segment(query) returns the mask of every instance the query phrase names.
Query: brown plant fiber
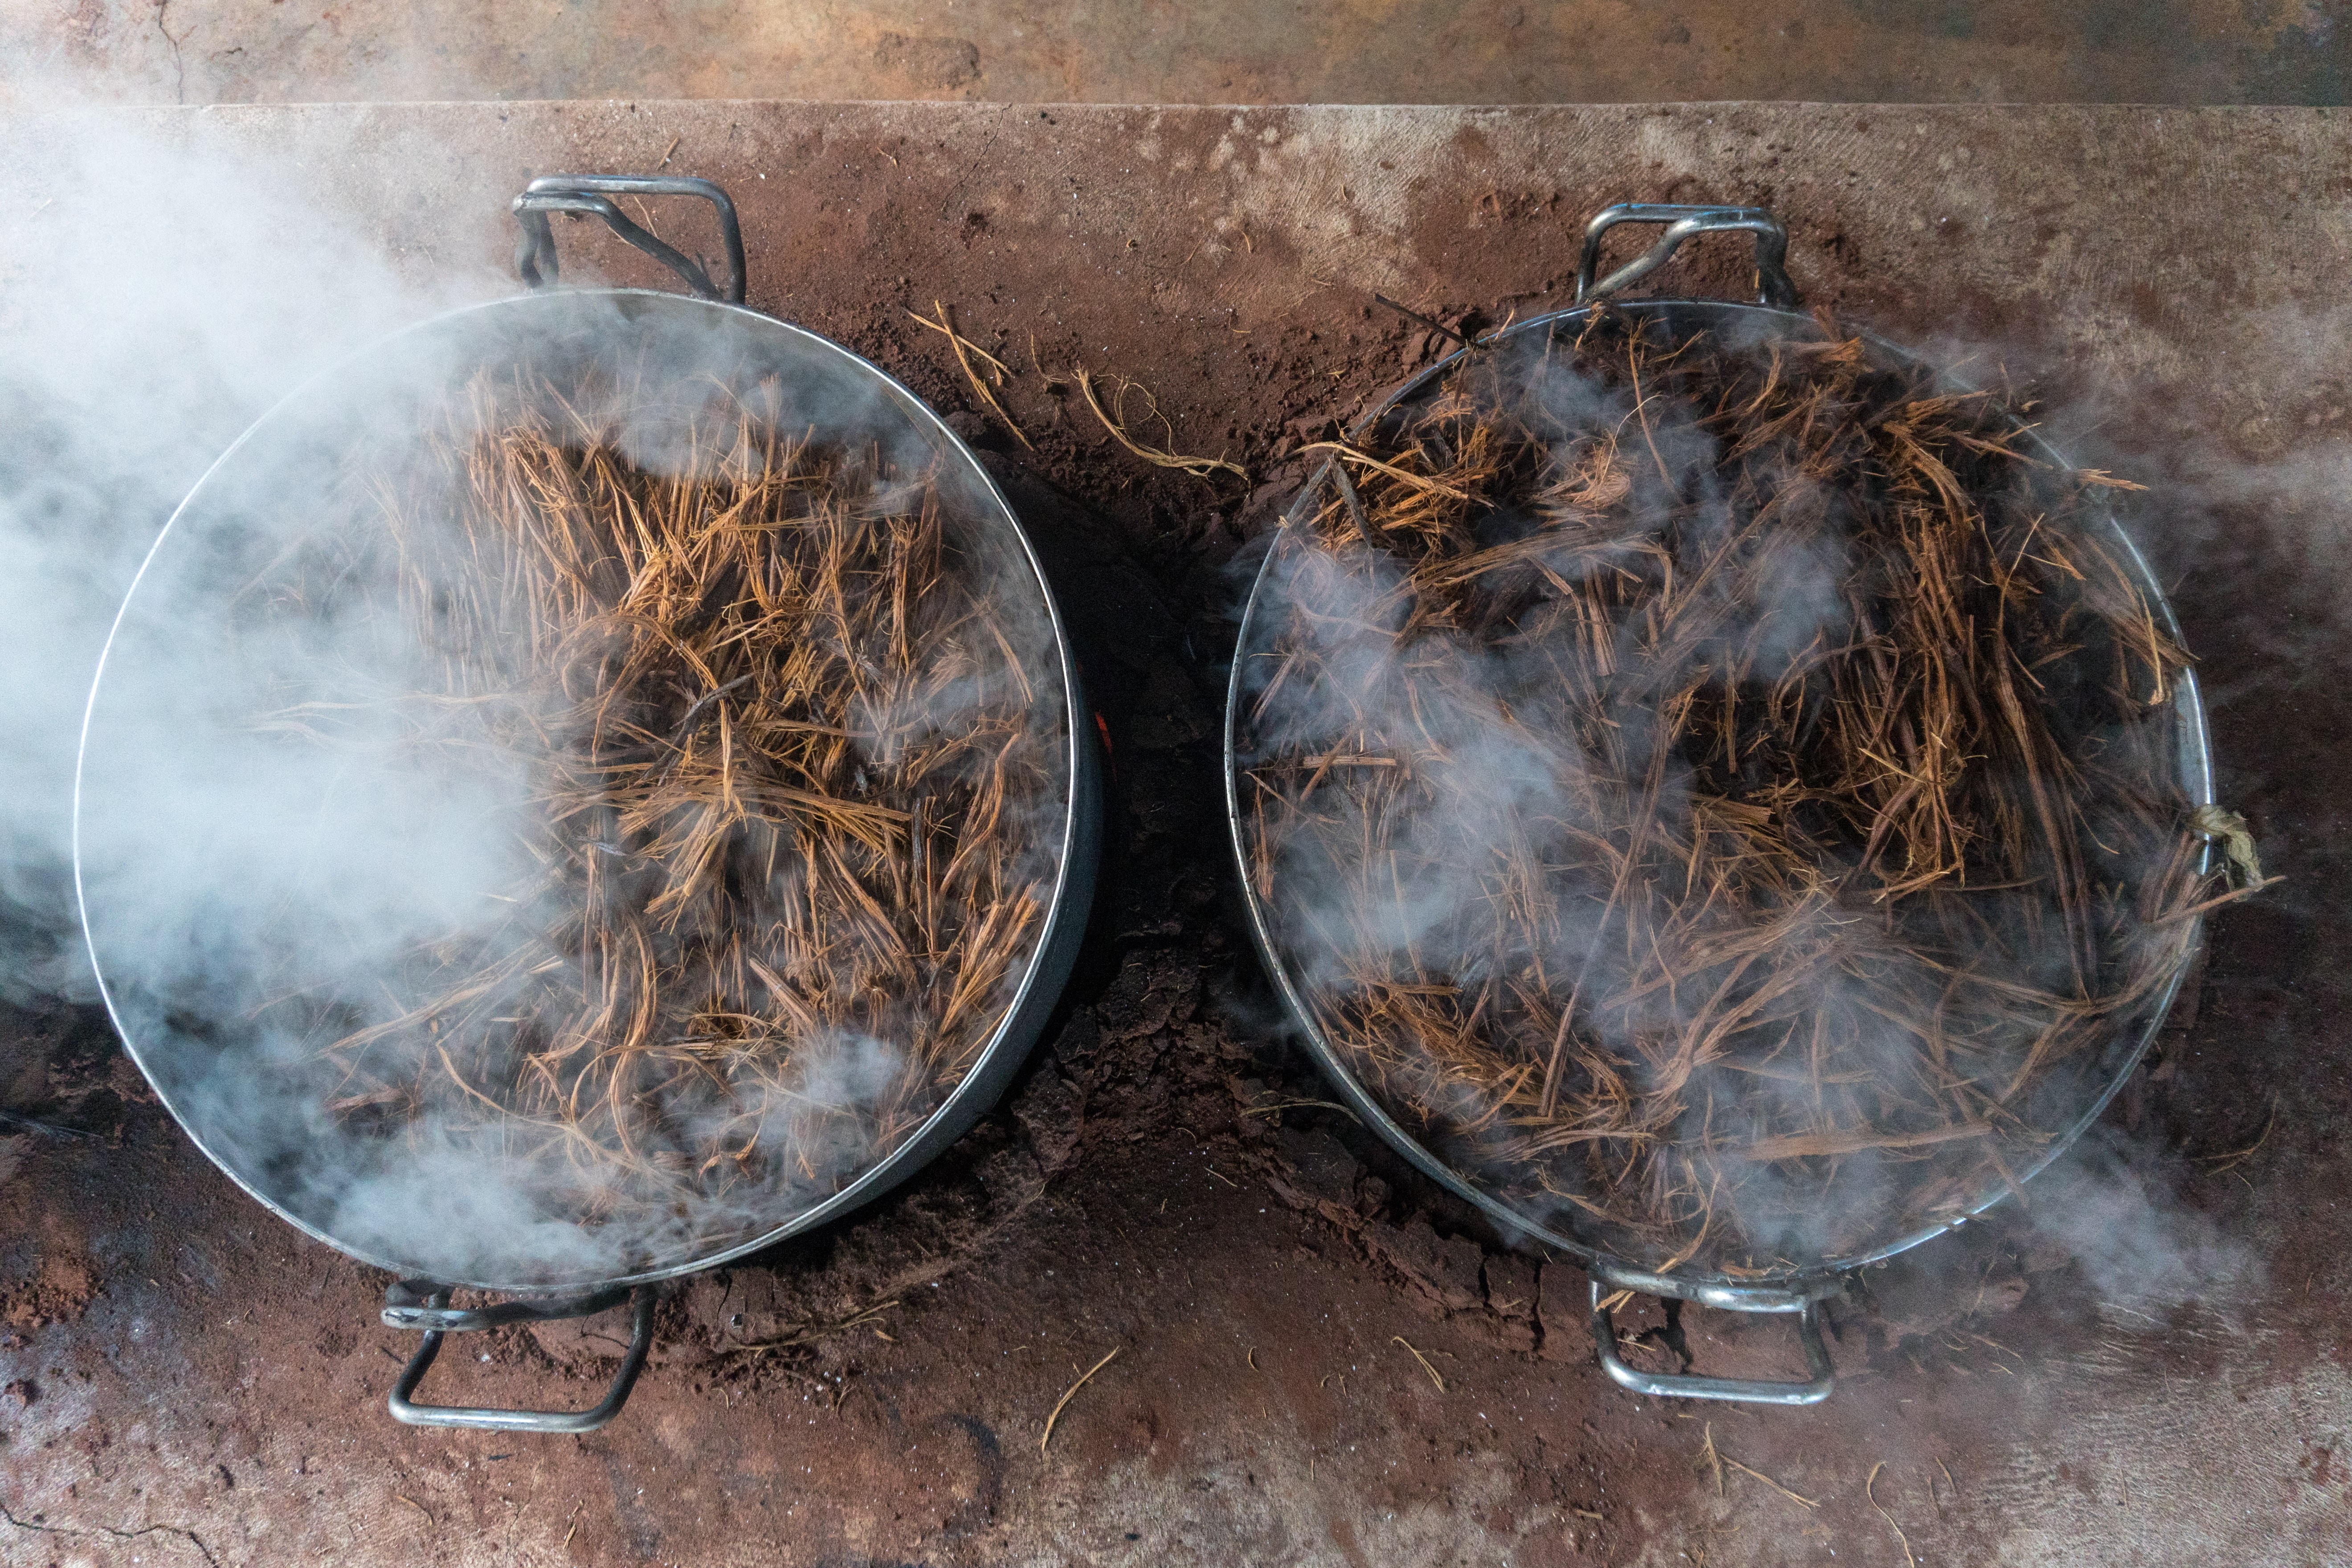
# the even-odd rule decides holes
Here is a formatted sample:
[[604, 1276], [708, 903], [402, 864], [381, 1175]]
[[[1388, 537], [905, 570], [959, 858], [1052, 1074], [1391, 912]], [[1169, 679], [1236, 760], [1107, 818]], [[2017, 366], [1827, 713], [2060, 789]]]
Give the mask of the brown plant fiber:
[[[400, 618], [434, 672], [423, 689], [389, 696], [421, 747], [477, 747], [486, 768], [523, 771], [530, 805], [518, 828], [533, 873], [488, 895], [511, 911], [419, 946], [363, 1027], [344, 1008], [319, 1011], [308, 1032], [342, 1079], [330, 1110], [352, 1131], [452, 1140], [542, 1169], [548, 1211], [588, 1222], [666, 1214], [709, 1242], [759, 1229], [835, 1189], [905, 1140], [967, 1073], [1028, 969], [1053, 888], [1066, 786], [1058, 664], [1002, 598], [988, 547], [929, 474], [896, 474], [880, 454], [801, 439], [721, 397], [695, 411], [676, 450], [648, 465], [624, 429], [630, 397], [590, 397], [513, 374], [477, 378], [415, 460], [376, 482], [381, 549], [394, 554]], [[323, 593], [324, 566], [278, 591]], [[329, 725], [334, 716], [289, 712], [280, 723]]]
[[1277, 549], [1246, 647], [1243, 810], [1254, 879], [1317, 1025], [1372, 1094], [1473, 1181], [1645, 1264], [1755, 1275], [1847, 1256], [1999, 1193], [2096, 1098], [2105, 1052], [2138, 1027], [2189, 952], [2203, 877], [2180, 772], [2175, 689], [2188, 659], [2140, 590], [2096, 497], [2112, 481], [2040, 462], [1997, 397], [1948, 390], [1833, 325], [1736, 347], [1604, 309], [1572, 336], [1528, 334], [1465, 354], [1430, 391], [1331, 452], [1328, 478]]

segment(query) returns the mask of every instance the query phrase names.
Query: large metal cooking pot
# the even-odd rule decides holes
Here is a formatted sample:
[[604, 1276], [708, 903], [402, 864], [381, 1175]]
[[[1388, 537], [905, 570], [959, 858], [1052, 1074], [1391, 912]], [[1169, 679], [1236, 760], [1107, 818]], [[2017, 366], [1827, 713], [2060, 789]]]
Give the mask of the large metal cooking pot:
[[[390, 1398], [393, 1415], [409, 1423], [578, 1433], [600, 1426], [619, 1410], [650, 1346], [656, 1282], [728, 1262], [844, 1216], [903, 1182], [961, 1136], [1002, 1094], [1034, 1046], [1068, 974], [1088, 911], [1100, 836], [1097, 766], [1078, 676], [1050, 590], [1013, 510], [969, 449], [914, 394], [866, 360], [814, 333], [745, 308], [742, 247], [733, 205], [715, 184], [680, 177], [554, 176], [535, 181], [513, 205], [524, 231], [517, 268], [537, 291], [441, 315], [371, 346], [305, 383], [257, 422], [205, 473], [166, 523], [118, 614], [88, 703], [76, 781], [75, 861], [83, 927], [107, 1005], [130, 1053], [194, 1142], [254, 1198], [316, 1239], [401, 1277], [387, 1293], [383, 1321], [425, 1335]], [[193, 798], [217, 811], [299, 812], [275, 774], [287, 754], [257, 742], [248, 756], [184, 761], [170, 740], [180, 715], [203, 710], [226, 640], [220, 607], [277, 544], [270, 521], [310, 484], [327, 485], [354, 444], [405, 428], [479, 368], [641, 365], [649, 359], [717, 386], [788, 385], [780, 426], [831, 430], [873, 442], [921, 468], [997, 563], [991, 586], [1035, 634], [1036, 668], [1053, 679], [1066, 791], [1057, 825], [1038, 836], [1059, 851], [1054, 891], [1024, 973], [967, 1073], [908, 1136], [815, 1202], [767, 1215], [721, 1245], [686, 1246], [606, 1278], [544, 1260], [490, 1260], [458, 1269], [428, 1215], [340, 1237], [320, 1176], [359, 1154], [315, 1129], [309, 1144], [281, 1131], [284, 1068], [183, 982], [209, 970], [178, 956], [191, 948], [236, 952], [236, 935], [189, 918], [235, 870], [206, 858], [204, 823], [156, 826]], [[596, 1312], [626, 1301], [634, 1303], [633, 1338], [609, 1394], [592, 1410], [555, 1413], [423, 1405], [411, 1397], [446, 1332]], [[682, 278], [696, 298], [641, 289], [556, 289], [551, 211], [593, 215]], [[722, 296], [700, 266], [625, 217], [611, 198], [623, 194], [702, 197], [717, 209], [730, 270]], [[285, 881], [289, 898], [330, 884], [337, 868], [322, 862]], [[449, 1306], [457, 1285], [516, 1298], [475, 1310]], [[152, 910], [182, 910], [181, 923], [158, 933]], [[156, 974], [159, 933], [172, 980]]]
[[[1241, 626], [1229, 688], [1224, 756], [1229, 825], [1255, 943], [1302, 1038], [1336, 1090], [1359, 1119], [1433, 1180], [1500, 1222], [1507, 1234], [1525, 1236], [1581, 1259], [1591, 1279], [1591, 1326], [1602, 1366], [1619, 1384], [1646, 1394], [1790, 1405], [1816, 1404], [1832, 1393], [1835, 1374], [1822, 1336], [1822, 1305], [1851, 1272], [1898, 1254], [1992, 1207], [2011, 1189], [1993, 1182], [1951, 1218], [1905, 1234], [1885, 1236], [1857, 1250], [1772, 1273], [1738, 1277], [1690, 1267], [1664, 1274], [1633, 1266], [1572, 1223], [1515, 1206], [1433, 1152], [1368, 1092], [1315, 1021], [1252, 878], [1241, 791], [1241, 718], [1264, 628], [1259, 610], [1284, 549], [1297, 548], [1329, 482], [1328, 463], [1304, 488], [1260, 571]], [[1350, 437], [1375, 428], [1391, 411], [1433, 392], [1464, 356], [1507, 339], [1553, 334], [1570, 342], [1599, 303], [1654, 271], [1691, 237], [1726, 232], [1751, 234], [1756, 243], [1758, 297], [1755, 304], [1661, 298], [1613, 302], [1611, 310], [1659, 321], [1674, 340], [1706, 330], [1744, 342], [1812, 326], [1785, 270], [1786, 230], [1772, 214], [1759, 208], [1621, 204], [1597, 214], [1586, 229], [1574, 308], [1522, 321], [1424, 369], [1355, 424]], [[1694, 1301], [1733, 1311], [1795, 1314], [1811, 1376], [1801, 1384], [1645, 1373], [1622, 1361], [1605, 1300], [1618, 1290]], [[2046, 1167], [2093, 1122], [2123, 1084], [2159, 1030], [2187, 964], [2183, 959], [2138, 1027], [2117, 1031], [2083, 1067], [2075, 1081], [2075, 1115], [2032, 1163], [2016, 1173], [2021, 1183]], [[2174, 685], [2181, 784], [2192, 805], [2213, 803], [2212, 773], [2204, 713], [2194, 676], [2185, 671]], [[1595, 281], [1602, 238], [1611, 228], [1627, 223], [1667, 225], [1651, 250]], [[2180, 633], [2159, 584], [2121, 525], [2105, 513], [2119, 557], [2175, 639]], [[2071, 467], [2037, 435], [2020, 426], [2015, 438], [2053, 465]], [[1873, 347], [1899, 363], [1920, 364], [1918, 355], [1864, 333]], [[1966, 384], [1944, 374], [1943, 385], [1962, 392]]]

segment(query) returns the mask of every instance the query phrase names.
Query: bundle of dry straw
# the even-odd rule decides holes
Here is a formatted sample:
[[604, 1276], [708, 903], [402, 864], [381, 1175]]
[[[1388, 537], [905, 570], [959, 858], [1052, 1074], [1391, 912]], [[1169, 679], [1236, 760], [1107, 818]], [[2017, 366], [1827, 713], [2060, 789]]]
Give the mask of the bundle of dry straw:
[[511, 917], [423, 947], [385, 986], [395, 1005], [365, 1028], [328, 1008], [309, 1027], [342, 1079], [331, 1109], [353, 1131], [466, 1140], [545, 1165], [550, 1205], [592, 1222], [635, 1211], [709, 1216], [710, 1228], [775, 1223], [781, 1194], [822, 1195], [898, 1145], [965, 1075], [1026, 970], [1053, 881], [1066, 783], [1057, 669], [1003, 595], [994, 550], [923, 475], [891, 475], [882, 454], [799, 439], [723, 399], [675, 423], [679, 449], [641, 465], [643, 398], [608, 387], [592, 397], [519, 374], [476, 380], [416, 460], [374, 485], [403, 625], [436, 671], [426, 689], [394, 696], [419, 744], [483, 748], [486, 766], [524, 770], [535, 805], [526, 834], [536, 880], [495, 893]]
[[2156, 1002], [2187, 954], [2203, 883], [2179, 763], [2174, 683], [2188, 660], [2145, 599], [2087, 489], [2112, 480], [2039, 464], [1994, 396], [1951, 394], [1836, 329], [1739, 347], [1603, 310], [1571, 337], [1528, 334], [1479, 353], [1332, 458], [1307, 524], [1279, 542], [1245, 657], [1244, 810], [1255, 887], [1318, 1027], [1377, 1097], [1480, 1183], [1653, 1265], [1760, 1273], [1832, 1258], [1997, 1193], [2097, 1095], [2096, 1059]]

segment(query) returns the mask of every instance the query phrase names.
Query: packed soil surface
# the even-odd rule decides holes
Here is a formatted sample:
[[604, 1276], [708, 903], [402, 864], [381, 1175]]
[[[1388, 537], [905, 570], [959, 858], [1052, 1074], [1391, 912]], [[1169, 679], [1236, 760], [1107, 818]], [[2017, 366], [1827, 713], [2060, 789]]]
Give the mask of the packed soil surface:
[[[24, 997], [0, 1021], [0, 1560], [13, 1563], [2315, 1563], [2352, 1554], [2349, 1079], [2337, 1064], [2346, 837], [2336, 774], [2352, 717], [2326, 455], [2346, 432], [2352, 386], [2310, 343], [2352, 273], [2329, 216], [2350, 199], [2341, 118], [2314, 114], [1719, 107], [1667, 110], [1162, 110], [652, 104], [312, 109], [145, 118], [152, 134], [320, 173], [408, 273], [494, 262], [505, 198], [533, 172], [669, 165], [723, 182], [742, 204], [753, 303], [863, 353], [943, 411], [1006, 489], [1055, 585], [1108, 752], [1108, 853], [1078, 971], [1018, 1084], [976, 1131], [897, 1193], [843, 1224], [670, 1289], [652, 1363], [618, 1420], [579, 1438], [400, 1427], [382, 1402], [415, 1340], [376, 1323], [385, 1277], [299, 1235], [227, 1182], [155, 1104], [92, 1007]], [[1830, 1308], [1839, 1391], [1806, 1411], [1651, 1401], [1617, 1389], [1595, 1365], [1583, 1273], [1448, 1198], [1328, 1102], [1249, 946], [1225, 826], [1220, 752], [1226, 662], [1253, 561], [1320, 439], [1445, 346], [1441, 335], [1372, 301], [1375, 288], [1457, 331], [1566, 304], [1579, 226], [1607, 200], [1708, 198], [1774, 205], [1810, 305], [2043, 389], [2084, 458], [2150, 484], [2140, 531], [2202, 658], [2224, 802], [2250, 815], [2281, 889], [2215, 921], [2199, 980], [2081, 1152], [1980, 1221], [1858, 1275]], [[451, 1338], [422, 1392], [436, 1401], [580, 1407], [598, 1398], [627, 1329], [621, 1315]], [[1616, 1318], [1629, 1361], [1735, 1375], [1801, 1374], [1790, 1322], [1640, 1300]], [[1124, 404], [1140, 444], [1238, 462], [1247, 479], [1154, 468], [1110, 439], [1075, 384], [1075, 367], [1138, 384]], [[937, 302], [1010, 370], [990, 411], [927, 316]], [[1746, 260], [1729, 243], [1657, 279], [1676, 292], [1738, 291]], [[2231, 192], [2284, 191], [2269, 249], [2231, 248]], [[658, 282], [608, 239], [563, 227], [577, 273]]]

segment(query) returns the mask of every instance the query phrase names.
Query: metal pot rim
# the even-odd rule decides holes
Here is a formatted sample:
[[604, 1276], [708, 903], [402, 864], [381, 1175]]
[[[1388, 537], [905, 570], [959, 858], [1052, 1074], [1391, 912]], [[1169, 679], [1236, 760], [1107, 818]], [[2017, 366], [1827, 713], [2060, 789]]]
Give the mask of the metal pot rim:
[[[1499, 1224], [1507, 1236], [1524, 1237], [1569, 1253], [1616, 1285], [1735, 1310], [1792, 1311], [1832, 1290], [1836, 1278], [1900, 1254], [1987, 1212], [2012, 1194], [2000, 1184], [1957, 1213], [1849, 1255], [1756, 1276], [1734, 1277], [1713, 1269], [1659, 1273], [1620, 1258], [1600, 1244], [1548, 1223], [1468, 1181], [1394, 1118], [1366, 1090], [1315, 1020], [1276, 942], [1266, 910], [1252, 880], [1240, 793], [1239, 726], [1246, 652], [1276, 548], [1309, 517], [1308, 500], [1321, 490], [1333, 459], [1328, 458], [1302, 485], [1259, 566], [1239, 625], [1228, 685], [1223, 753], [1228, 826], [1253, 941], [1298, 1031], [1327, 1078], [1358, 1118], [1426, 1175]], [[1418, 372], [1349, 427], [1350, 437], [1363, 433], [1466, 358], [1496, 343], [1587, 320], [1598, 309], [1650, 316], [1694, 313], [1750, 322], [1782, 334], [1814, 321], [1802, 311], [1761, 303], [1669, 298], [1587, 303], [1527, 319], [1451, 353]], [[2117, 1094], [2164, 1025], [2189, 965], [2185, 957], [2159, 993], [2136, 1043], [2119, 1056], [2105, 1084], [2078, 1117], [2018, 1174], [2019, 1185], [2037, 1175], [2082, 1136]], [[2215, 802], [2210, 742], [2203, 706], [2193, 669], [2181, 672], [2176, 690], [2183, 781], [2194, 805]], [[2170, 604], [2137, 546], [2109, 507], [2099, 510], [2160, 621], [2177, 640], [2182, 635]], [[1977, 389], [1914, 352], [1868, 331], [1853, 334], [1892, 359], [1932, 371], [1941, 384], [1959, 393]], [[2039, 433], [2021, 427], [2021, 434], [2050, 461], [2072, 467]], [[2191, 924], [2186, 952], [2193, 954], [2203, 926], [2200, 916]], [[2210, 868], [2210, 849], [2200, 858], [2200, 869]]]
[[613, 300], [657, 311], [706, 314], [732, 332], [781, 332], [847, 361], [961, 461], [1014, 541], [1043, 604], [1059, 665], [1065, 696], [1065, 815], [1054, 886], [1026, 972], [991, 1034], [956, 1086], [899, 1144], [829, 1197], [786, 1217], [755, 1237], [655, 1268], [595, 1279], [450, 1279], [447, 1284], [530, 1298], [654, 1282], [727, 1264], [841, 1217], [905, 1180], [958, 1137], [995, 1100], [1034, 1042], [1034, 1032], [1066, 973], [1069, 955], [1052, 956], [1060, 931], [1083, 930], [1091, 898], [1095, 849], [1089, 808], [1097, 789], [1078, 669], [1057, 603], [1025, 529], [993, 478], [964, 442], [923, 400], [879, 366], [826, 337], [743, 305], [652, 289], [562, 288], [516, 295], [446, 310], [374, 340], [313, 374], [268, 408], [206, 468], [168, 518], [123, 595], [92, 679], [78, 741], [71, 824], [75, 905], [102, 1002], [126, 1049], [183, 1131], [238, 1187], [298, 1230], [357, 1260], [401, 1275], [414, 1268], [351, 1246], [285, 1207], [227, 1162], [168, 1095], [119, 1009], [93, 935], [83, 877], [83, 777], [97, 700], [114, 646], [142, 582], [184, 516], [249, 443], [360, 364], [394, 345], [490, 317]]

